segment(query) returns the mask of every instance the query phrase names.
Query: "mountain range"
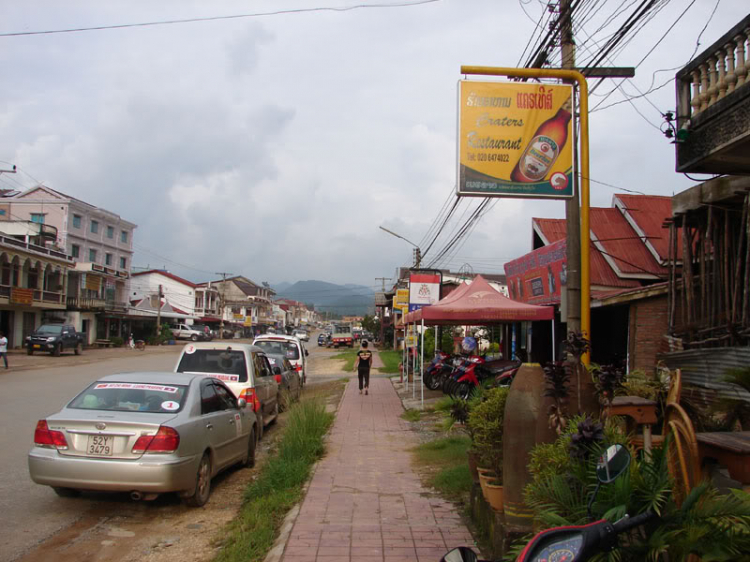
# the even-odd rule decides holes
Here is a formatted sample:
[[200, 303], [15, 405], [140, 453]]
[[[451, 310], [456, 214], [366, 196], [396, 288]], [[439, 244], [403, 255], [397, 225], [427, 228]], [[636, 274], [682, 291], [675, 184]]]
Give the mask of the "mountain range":
[[294, 283], [283, 282], [271, 286], [277, 293], [277, 298], [287, 298], [309, 304], [313, 304], [317, 311], [343, 315], [364, 315], [373, 313], [374, 292], [370, 287], [354, 284], [337, 284], [315, 280], [307, 280]]

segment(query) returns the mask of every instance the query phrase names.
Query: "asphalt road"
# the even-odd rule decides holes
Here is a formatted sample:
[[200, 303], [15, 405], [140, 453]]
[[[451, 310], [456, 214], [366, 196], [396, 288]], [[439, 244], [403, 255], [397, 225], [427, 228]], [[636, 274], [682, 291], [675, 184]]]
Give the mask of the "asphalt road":
[[0, 370], [0, 476], [0, 558], [3, 562], [13, 560], [29, 548], [75, 522], [82, 514], [80, 510], [56, 495], [50, 488], [33, 483], [28, 475], [27, 454], [31, 446], [37, 421], [57, 411], [88, 384], [100, 376], [129, 371], [168, 371], [173, 370], [181, 345], [170, 349], [159, 349], [152, 352], [134, 352], [128, 357], [108, 358], [100, 362], [74, 365], [71, 357], [49, 358], [47, 368], [7, 372]]
[[[144, 352], [117, 350], [88, 351], [81, 356], [66, 355], [56, 358], [45, 355], [28, 358], [24, 355], [11, 356], [11, 371], [0, 370], [0, 488], [0, 562], [10, 562], [19, 558], [32, 548], [81, 520], [90, 519], [93, 514], [122, 512], [122, 498], [115, 498], [104, 494], [72, 500], [58, 497], [50, 488], [33, 483], [28, 475], [27, 454], [31, 447], [36, 422], [57, 411], [91, 382], [104, 375], [132, 371], [171, 371], [183, 346], [172, 347], [150, 348]], [[312, 385], [344, 376], [336, 369], [331, 369], [330, 357], [339, 352], [317, 347], [317, 332], [305, 346], [310, 352], [308, 367], [308, 383]], [[140, 517], [140, 511], [131, 512], [133, 517]]]

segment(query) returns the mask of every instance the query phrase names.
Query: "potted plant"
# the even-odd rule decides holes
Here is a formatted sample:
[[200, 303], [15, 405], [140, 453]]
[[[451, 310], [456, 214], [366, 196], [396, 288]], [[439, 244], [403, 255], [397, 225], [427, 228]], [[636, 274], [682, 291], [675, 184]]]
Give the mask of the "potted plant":
[[480, 470], [479, 476], [485, 498], [495, 510], [502, 511], [503, 432], [504, 428], [504, 415], [508, 392], [508, 388], [495, 388], [484, 391], [483, 400], [470, 409], [467, 425], [473, 442], [473, 447], [478, 455], [480, 463], [492, 471], [492, 476]]

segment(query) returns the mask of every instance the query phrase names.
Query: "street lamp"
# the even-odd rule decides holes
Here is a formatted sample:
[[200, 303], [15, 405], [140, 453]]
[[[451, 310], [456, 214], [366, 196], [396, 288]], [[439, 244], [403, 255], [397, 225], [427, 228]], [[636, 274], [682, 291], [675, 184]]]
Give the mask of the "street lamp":
[[384, 226], [379, 226], [380, 229], [390, 234], [395, 237], [399, 238], [414, 246], [415, 250], [415, 267], [419, 269], [421, 262], [421, 253], [420, 249], [417, 244], [414, 243], [402, 236], [383, 227]]

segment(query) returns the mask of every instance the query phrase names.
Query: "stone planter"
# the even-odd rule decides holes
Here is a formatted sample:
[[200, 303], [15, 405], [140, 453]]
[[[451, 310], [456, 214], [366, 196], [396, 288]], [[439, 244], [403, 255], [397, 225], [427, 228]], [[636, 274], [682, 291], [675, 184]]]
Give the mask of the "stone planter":
[[497, 479], [490, 479], [485, 483], [484, 492], [485, 499], [496, 512], [503, 512], [503, 503], [504, 499], [503, 486]]

